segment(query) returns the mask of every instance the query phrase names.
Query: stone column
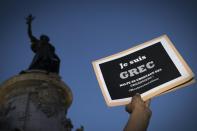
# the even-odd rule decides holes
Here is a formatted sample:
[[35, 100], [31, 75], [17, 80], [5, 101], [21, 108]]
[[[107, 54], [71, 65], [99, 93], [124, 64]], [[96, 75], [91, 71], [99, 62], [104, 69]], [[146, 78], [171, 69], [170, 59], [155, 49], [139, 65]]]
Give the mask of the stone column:
[[69, 87], [63, 82], [58, 74], [48, 73], [44, 71], [36, 70], [30, 70], [32, 71], [27, 71], [22, 74], [17, 75], [11, 78], [4, 82], [0, 86], [0, 130], [3, 131], [68, 131], [72, 129], [72, 124], [68, 125], [68, 121], [70, 122], [66, 117], [67, 111], [72, 102], [73, 96], [72, 98], [72, 93]]

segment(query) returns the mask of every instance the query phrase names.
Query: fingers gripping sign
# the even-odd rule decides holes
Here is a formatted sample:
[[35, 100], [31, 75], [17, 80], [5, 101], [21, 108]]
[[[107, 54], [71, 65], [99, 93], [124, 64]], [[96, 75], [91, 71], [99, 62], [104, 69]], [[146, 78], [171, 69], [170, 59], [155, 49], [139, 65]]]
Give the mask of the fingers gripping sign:
[[126, 127], [125, 125], [124, 131], [146, 131], [147, 128], [149, 123], [150, 118], [152, 113], [150, 109], [149, 110], [150, 100], [145, 102], [142, 99], [140, 95], [141, 94], [136, 94], [132, 99], [131, 103], [126, 106], [126, 108], [125, 108], [128, 113], [131, 114], [128, 121]]

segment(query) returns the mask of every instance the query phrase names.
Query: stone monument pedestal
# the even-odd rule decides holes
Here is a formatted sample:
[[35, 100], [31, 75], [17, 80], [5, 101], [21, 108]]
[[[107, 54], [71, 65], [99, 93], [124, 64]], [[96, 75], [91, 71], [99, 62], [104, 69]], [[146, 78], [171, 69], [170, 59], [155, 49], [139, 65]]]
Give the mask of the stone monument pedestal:
[[70, 131], [72, 128], [72, 123], [68, 124], [68, 120], [66, 117], [67, 111], [72, 102], [73, 97], [70, 88], [63, 82], [58, 74], [54, 73], [48, 73], [44, 71], [38, 70], [28, 70], [7, 80], [0, 85], [0, 130], [3, 131]]

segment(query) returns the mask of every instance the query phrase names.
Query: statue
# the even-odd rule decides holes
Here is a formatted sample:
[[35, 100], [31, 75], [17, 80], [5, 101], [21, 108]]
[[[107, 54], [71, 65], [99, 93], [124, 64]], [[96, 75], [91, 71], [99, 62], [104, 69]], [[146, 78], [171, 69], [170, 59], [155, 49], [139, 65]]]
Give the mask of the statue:
[[45, 35], [41, 35], [39, 40], [35, 36], [33, 36], [32, 31], [32, 22], [34, 19], [34, 18], [31, 14], [27, 17], [26, 18], [26, 23], [28, 27], [28, 35], [31, 41], [31, 49], [35, 54], [34, 58], [33, 58], [32, 62], [29, 67], [29, 70], [36, 69], [40, 70], [44, 70], [48, 72], [48, 73], [50, 72], [57, 73], [58, 75], [59, 71], [60, 61], [59, 57], [55, 54], [55, 47], [51, 44], [49, 42], [49, 37]]

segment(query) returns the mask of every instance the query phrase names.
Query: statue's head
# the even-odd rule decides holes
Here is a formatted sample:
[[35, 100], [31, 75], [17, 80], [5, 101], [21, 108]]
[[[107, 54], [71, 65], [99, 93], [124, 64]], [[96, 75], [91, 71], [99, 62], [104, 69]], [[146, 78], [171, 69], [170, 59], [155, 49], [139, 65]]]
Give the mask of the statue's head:
[[41, 41], [44, 41], [49, 42], [50, 41], [49, 37], [45, 35], [41, 35], [40, 38]]

